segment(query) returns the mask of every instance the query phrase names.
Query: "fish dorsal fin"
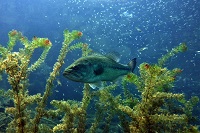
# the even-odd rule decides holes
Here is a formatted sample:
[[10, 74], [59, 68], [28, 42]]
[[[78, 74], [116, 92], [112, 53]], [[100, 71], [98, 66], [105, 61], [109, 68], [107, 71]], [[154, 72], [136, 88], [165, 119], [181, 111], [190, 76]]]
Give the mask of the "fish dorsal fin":
[[104, 55], [100, 53], [94, 52], [91, 53], [90, 56], [104, 56], [117, 62], [121, 61], [120, 60], [120, 54], [118, 52], [112, 51], [114, 52], [110, 52]]
[[117, 52], [111, 52], [105, 55], [106, 57], [111, 59], [117, 62], [119, 62], [120, 58], [120, 54]]
[[89, 55], [90, 56], [103, 56], [103, 55], [97, 52], [92, 51]]

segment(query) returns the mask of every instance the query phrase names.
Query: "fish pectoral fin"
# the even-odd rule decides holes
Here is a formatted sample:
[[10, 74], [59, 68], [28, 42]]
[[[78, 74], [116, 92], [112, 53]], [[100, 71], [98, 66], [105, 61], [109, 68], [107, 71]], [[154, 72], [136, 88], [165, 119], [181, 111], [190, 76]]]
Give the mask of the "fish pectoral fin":
[[98, 89], [103, 89], [104, 87], [104, 85], [102, 81], [98, 81], [100, 82], [90, 83], [89, 84], [92, 89], [93, 89], [100, 88]]

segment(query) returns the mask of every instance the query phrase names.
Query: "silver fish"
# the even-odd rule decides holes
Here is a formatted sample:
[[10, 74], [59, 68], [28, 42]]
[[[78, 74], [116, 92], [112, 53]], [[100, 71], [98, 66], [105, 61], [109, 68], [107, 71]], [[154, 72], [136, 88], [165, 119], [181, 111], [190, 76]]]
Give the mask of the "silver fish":
[[136, 63], [136, 58], [133, 59], [126, 65], [121, 64], [116, 61], [116, 58], [113, 57], [109, 55], [110, 56], [98, 55], [89, 55], [91, 56], [82, 57], [78, 59], [64, 70], [63, 76], [70, 80], [78, 82], [89, 83], [95, 83], [101, 81], [113, 81], [119, 77], [127, 74], [135, 69]]

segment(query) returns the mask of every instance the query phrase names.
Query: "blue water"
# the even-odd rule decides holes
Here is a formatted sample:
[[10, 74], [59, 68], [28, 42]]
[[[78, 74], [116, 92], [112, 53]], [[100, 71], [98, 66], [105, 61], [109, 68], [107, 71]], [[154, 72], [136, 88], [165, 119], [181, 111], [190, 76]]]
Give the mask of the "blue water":
[[[30, 39], [34, 36], [43, 37], [48, 37], [53, 44], [45, 64], [43, 64], [43, 68], [30, 75], [31, 86], [29, 90], [31, 94], [38, 92], [43, 92], [46, 80], [58, 55], [63, 39], [63, 30], [65, 29], [81, 31], [85, 35], [78, 41], [88, 43], [93, 50], [103, 53], [106, 53], [110, 51], [118, 51], [121, 55], [121, 63], [126, 64], [131, 59], [136, 57], [138, 61], [138, 65], [143, 62], [156, 63], [158, 58], [159, 58], [168, 51], [182, 42], [186, 42], [188, 46], [188, 51], [177, 55], [168, 61], [167, 66], [170, 69], [177, 67], [181, 68], [183, 72], [177, 79], [175, 86], [174, 91], [181, 93], [185, 93], [187, 98], [189, 98], [194, 95], [200, 96], [200, 23], [200, 0], [171, 0], [166, 2], [163, 0], [58, 0], [60, 1], [52, 0], [0, 0], [0, 44], [5, 46], [8, 40], [7, 34], [10, 30], [15, 29], [21, 32]], [[51, 99], [70, 99], [81, 100], [82, 96], [82, 90], [83, 84], [69, 81], [61, 75], [58, 78], [62, 85], [59, 85], [56, 81]], [[61, 72], [62, 73], [65, 67], [81, 56], [81, 51], [79, 50], [68, 54]], [[196, 107], [196, 114], [200, 113], [200, 109]], [[32, 58], [36, 58], [40, 51], [39, 52]], [[138, 73], [138, 68], [136, 68], [135, 73]]]

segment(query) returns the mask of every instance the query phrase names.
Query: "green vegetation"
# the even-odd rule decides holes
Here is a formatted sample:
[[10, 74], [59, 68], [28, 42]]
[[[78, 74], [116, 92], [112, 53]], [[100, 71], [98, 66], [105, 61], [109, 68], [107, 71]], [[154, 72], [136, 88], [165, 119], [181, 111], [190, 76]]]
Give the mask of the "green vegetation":
[[[112, 125], [115, 125], [115, 130], [123, 132], [145, 133], [160, 132], [177, 132], [194, 133], [198, 132], [198, 127], [190, 123], [193, 118], [192, 112], [194, 106], [198, 103], [199, 99], [198, 97], [193, 97], [189, 100], [186, 100], [184, 94], [175, 94], [171, 92], [176, 76], [182, 72], [182, 70], [178, 68], [171, 70], [169, 70], [163, 66], [166, 60], [178, 53], [186, 51], [187, 47], [185, 43], [183, 43], [159, 59], [157, 64], [142, 63], [139, 67], [140, 74], [138, 75], [131, 73], [125, 76], [122, 81], [122, 85], [118, 86], [115, 84], [110, 85], [101, 90], [90, 90], [89, 84], [84, 84], [82, 101], [69, 100], [65, 101], [52, 100], [50, 104], [55, 108], [49, 109], [46, 107], [48, 98], [52, 92], [53, 83], [57, 76], [59, 76], [60, 68], [63, 66], [65, 57], [68, 52], [76, 49], [82, 49], [82, 56], [86, 56], [92, 51], [87, 44], [79, 43], [71, 45], [73, 41], [81, 37], [82, 33], [78, 31], [74, 31], [70, 32], [67, 30], [64, 31], [64, 41], [56, 62], [46, 82], [45, 90], [43, 94], [30, 95], [28, 91], [29, 83], [29, 74], [35, 71], [45, 60], [52, 45], [50, 41], [46, 38], [39, 38], [35, 37], [30, 41], [18, 31], [14, 30], [9, 33], [9, 41], [7, 47], [0, 46], [0, 74], [6, 74], [8, 83], [9, 83], [11, 88], [2, 89], [2, 85], [0, 90], [1, 97], [6, 97], [15, 103], [12, 107], [5, 107], [6, 116], [5, 113], [1, 113], [2, 118], [0, 120], [0, 129], [6, 126], [6, 132], [15, 132], [19, 133], [34, 132], [59, 132], [76, 133], [89, 132], [93, 133], [98, 132], [108, 132], [112, 130]], [[43, 51], [37, 61], [31, 64], [30, 60], [34, 51], [38, 48], [42, 49]], [[131, 93], [131, 88], [134, 89], [134, 84], [140, 93], [140, 98]], [[24, 46], [18, 51], [13, 51], [13, 47], [15, 46], [17, 41]], [[121, 88], [123, 93], [118, 95], [113, 95], [113, 93], [117, 88]], [[8, 125], [3, 124], [3, 121], [10, 121]], [[7, 80], [1, 78], [2, 81]], [[58, 120], [62, 117], [61, 121]], [[102, 124], [104, 128], [101, 128]]]

